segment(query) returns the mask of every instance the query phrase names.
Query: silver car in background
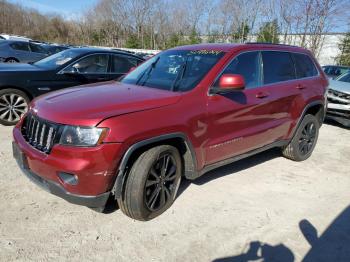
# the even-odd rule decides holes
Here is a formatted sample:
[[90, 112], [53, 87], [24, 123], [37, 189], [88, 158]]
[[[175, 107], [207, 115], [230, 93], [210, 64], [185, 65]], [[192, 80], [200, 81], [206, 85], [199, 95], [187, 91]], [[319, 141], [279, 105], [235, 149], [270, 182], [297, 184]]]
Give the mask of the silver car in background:
[[48, 51], [38, 44], [30, 42], [23, 41], [9, 40], [0, 40], [0, 62], [13, 63], [32, 63], [42, 59], [48, 56]]
[[333, 80], [329, 80], [329, 88], [327, 96], [328, 98], [328, 102], [327, 117], [334, 120], [347, 127], [350, 127], [350, 71]]

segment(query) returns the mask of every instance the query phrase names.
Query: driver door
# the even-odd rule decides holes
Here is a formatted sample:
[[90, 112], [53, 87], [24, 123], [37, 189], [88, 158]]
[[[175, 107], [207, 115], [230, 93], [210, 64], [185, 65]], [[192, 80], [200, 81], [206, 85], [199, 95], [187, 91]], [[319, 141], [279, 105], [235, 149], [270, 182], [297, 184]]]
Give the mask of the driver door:
[[106, 81], [110, 80], [109, 59], [109, 54], [94, 54], [92, 55], [88, 55], [76, 61], [59, 72], [56, 77], [56, 83], [57, 89], [74, 86], [86, 84]]

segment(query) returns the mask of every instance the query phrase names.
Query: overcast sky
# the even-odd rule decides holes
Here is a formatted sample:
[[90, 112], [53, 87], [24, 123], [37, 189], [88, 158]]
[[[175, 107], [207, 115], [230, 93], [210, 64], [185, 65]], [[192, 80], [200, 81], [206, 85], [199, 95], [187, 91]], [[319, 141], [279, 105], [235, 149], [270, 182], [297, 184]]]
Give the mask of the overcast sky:
[[98, 1], [96, 0], [9, 0], [9, 2], [21, 4], [23, 6], [32, 8], [37, 10], [43, 13], [57, 13], [68, 19], [73, 19], [81, 14], [95, 3]]

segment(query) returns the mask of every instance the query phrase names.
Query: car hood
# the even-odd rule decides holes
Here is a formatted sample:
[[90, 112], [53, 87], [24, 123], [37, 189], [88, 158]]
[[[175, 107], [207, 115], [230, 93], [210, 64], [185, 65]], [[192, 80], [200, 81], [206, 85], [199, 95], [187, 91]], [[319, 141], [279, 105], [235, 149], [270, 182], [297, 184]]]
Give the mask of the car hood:
[[92, 84], [65, 89], [42, 96], [34, 100], [31, 105], [32, 111], [40, 117], [47, 120], [57, 123], [73, 125], [90, 126], [95, 126], [104, 119], [111, 117], [134, 112], [147, 110], [162, 107], [176, 103], [181, 97], [181, 93], [174, 92], [145, 87], [130, 85], [112, 81], [101, 84]]
[[13, 72], [17, 73], [19, 72], [37, 71], [41, 71], [45, 70], [41, 68], [31, 64], [19, 63], [0, 63], [0, 72], [8, 72], [6, 73]]
[[333, 80], [329, 80], [329, 89], [330, 89], [341, 92], [345, 93], [350, 94], [350, 83], [346, 82], [339, 81]]

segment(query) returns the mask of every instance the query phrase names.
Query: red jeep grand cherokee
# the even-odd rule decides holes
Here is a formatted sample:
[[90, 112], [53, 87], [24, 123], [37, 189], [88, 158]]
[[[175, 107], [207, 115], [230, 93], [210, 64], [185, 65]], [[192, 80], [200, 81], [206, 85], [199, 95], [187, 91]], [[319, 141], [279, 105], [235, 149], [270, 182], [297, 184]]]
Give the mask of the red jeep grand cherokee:
[[311, 154], [317, 141], [319, 129], [324, 117], [326, 102], [325, 96], [328, 83], [322, 70], [310, 53], [302, 48], [280, 45], [250, 43], [246, 44], [216, 44], [185, 46], [165, 51], [148, 60], [118, 82], [109, 82], [77, 87], [51, 93], [34, 100], [29, 111], [13, 130], [14, 140], [13, 144], [14, 156], [21, 168], [28, 177], [48, 191], [70, 202], [102, 210], [109, 196], [115, 198], [124, 213], [134, 219], [149, 220], [163, 213], [174, 201], [182, 175], [188, 179], [195, 179], [210, 170], [273, 147], [280, 147], [284, 156], [296, 161], [306, 160]]

